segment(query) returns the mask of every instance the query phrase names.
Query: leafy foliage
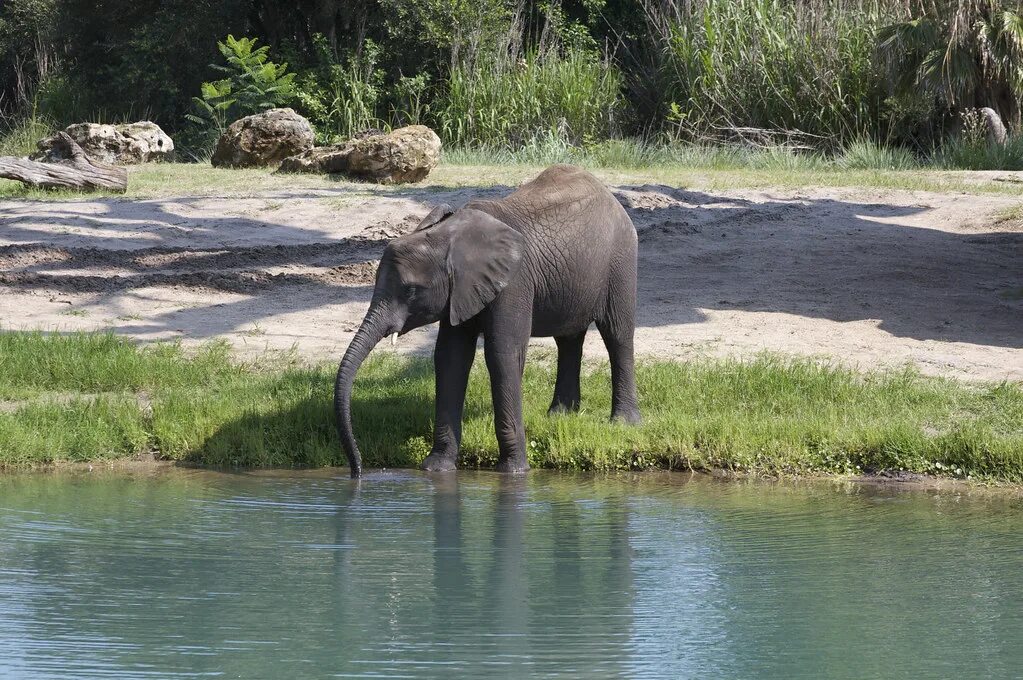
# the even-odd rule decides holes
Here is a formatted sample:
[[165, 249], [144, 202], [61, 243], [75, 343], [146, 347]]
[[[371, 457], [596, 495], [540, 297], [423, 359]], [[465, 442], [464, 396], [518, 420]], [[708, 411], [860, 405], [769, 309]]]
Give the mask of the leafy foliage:
[[[153, 118], [185, 146], [202, 147], [233, 119], [269, 106], [293, 105], [313, 122], [323, 142], [365, 130], [418, 122], [434, 126], [447, 144], [526, 151], [540, 158], [556, 147], [592, 148], [599, 143], [631, 136], [658, 143], [737, 143], [746, 147], [783, 145], [840, 157], [842, 149], [867, 139], [868, 165], [898, 158], [873, 153], [875, 148], [920, 157], [942, 146], [941, 138], [956, 129], [961, 111], [979, 106], [995, 107], [1014, 133], [1019, 130], [1023, 84], [1023, 14], [1016, 0], [443, 0], [133, 0], [8, 0], [0, 3], [0, 113], [60, 126], [75, 121]], [[181, 139], [183, 128], [196, 140]]]
[[198, 114], [187, 114], [186, 118], [210, 133], [219, 135], [233, 120], [271, 108], [289, 103], [296, 95], [295, 74], [287, 71], [289, 65], [275, 63], [269, 60], [269, 46], [257, 46], [258, 40], [251, 38], [236, 39], [231, 34], [222, 42], [218, 42], [218, 48], [226, 61], [226, 65], [212, 64], [211, 68], [224, 74], [224, 78], [215, 81], [201, 83], [201, 97], [193, 98]]
[[300, 111], [309, 118], [322, 141], [328, 142], [351, 137], [358, 132], [371, 128], [385, 127], [385, 123], [377, 117], [383, 85], [382, 74], [376, 67], [380, 49], [371, 41], [367, 41], [361, 54], [351, 54], [343, 60], [336, 59], [322, 35], [315, 42], [318, 54], [317, 65], [301, 73], [296, 90], [296, 98]]
[[1001, 0], [930, 0], [917, 2], [914, 15], [906, 20], [886, 25], [879, 30], [877, 52], [891, 90], [896, 93], [917, 92], [933, 98], [949, 109], [964, 109], [983, 106], [991, 106], [1005, 119], [1019, 126], [1023, 85], [1023, 16], [1018, 3]]

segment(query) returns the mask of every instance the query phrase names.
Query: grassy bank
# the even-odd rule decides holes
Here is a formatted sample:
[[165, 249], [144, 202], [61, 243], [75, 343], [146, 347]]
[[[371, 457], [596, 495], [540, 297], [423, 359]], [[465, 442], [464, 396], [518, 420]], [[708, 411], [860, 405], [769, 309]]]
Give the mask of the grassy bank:
[[0, 179], [0, 199], [57, 200], [88, 200], [96, 198], [145, 199], [185, 196], [248, 197], [282, 198], [311, 190], [324, 191], [324, 201], [343, 196], [370, 196], [412, 192], [427, 193], [467, 187], [516, 186], [531, 179], [553, 162], [570, 162], [584, 166], [610, 185], [655, 183], [700, 190], [723, 190], [749, 188], [799, 189], [821, 187], [842, 187], [1023, 196], [1023, 185], [1006, 172], [982, 173], [907, 168], [895, 170], [842, 165], [780, 151], [733, 154], [711, 148], [684, 156], [644, 159], [630, 151], [619, 155], [613, 149], [591, 150], [585, 155], [548, 153], [503, 155], [471, 151], [447, 152], [442, 162], [422, 184], [393, 187], [349, 181], [335, 176], [278, 174], [268, 169], [215, 169], [208, 164], [184, 163], [151, 164], [129, 167], [129, 184], [127, 193], [55, 191], [27, 188], [19, 182]]
[[[1016, 384], [970, 385], [903, 372], [863, 373], [812, 363], [765, 356], [750, 361], [646, 362], [638, 368], [644, 425], [629, 427], [608, 424], [609, 392], [607, 367], [596, 363], [585, 372], [581, 414], [546, 417], [554, 378], [551, 357], [539, 354], [529, 362], [525, 382], [525, 413], [532, 466], [566, 469], [727, 468], [765, 474], [812, 472], [850, 473], [882, 468], [1023, 482], [1023, 388]], [[172, 345], [138, 346], [108, 335], [45, 336], [40, 334], [0, 333], [0, 467], [17, 468], [57, 462], [117, 459], [151, 451], [162, 458], [214, 465], [312, 466], [344, 464], [330, 414], [334, 365], [310, 367], [279, 358], [246, 364], [235, 362], [223, 345], [209, 345], [194, 353]], [[433, 381], [430, 361], [379, 354], [366, 363], [356, 383], [354, 423], [368, 467], [415, 466], [428, 452], [431, 433]], [[475, 366], [467, 400], [462, 465], [489, 466], [497, 461], [487, 376], [481, 361]]]

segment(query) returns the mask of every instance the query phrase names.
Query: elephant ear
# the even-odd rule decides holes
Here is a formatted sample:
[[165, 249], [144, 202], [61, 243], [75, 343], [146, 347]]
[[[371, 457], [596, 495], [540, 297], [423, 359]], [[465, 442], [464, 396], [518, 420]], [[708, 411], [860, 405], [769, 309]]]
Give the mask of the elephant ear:
[[519, 269], [524, 250], [525, 240], [521, 234], [493, 216], [475, 209], [463, 208], [444, 224], [451, 226], [451, 240], [447, 258], [447, 269], [451, 282], [450, 305], [450, 324], [458, 325], [478, 314], [503, 290]]
[[432, 209], [423, 219], [414, 231], [419, 231], [427, 229], [437, 224], [454, 213], [454, 209], [449, 204], [439, 204]]

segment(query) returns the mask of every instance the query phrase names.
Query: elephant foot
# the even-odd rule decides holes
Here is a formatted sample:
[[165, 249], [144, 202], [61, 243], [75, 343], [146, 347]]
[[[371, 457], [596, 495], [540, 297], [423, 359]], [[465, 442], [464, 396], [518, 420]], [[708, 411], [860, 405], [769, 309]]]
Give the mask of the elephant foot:
[[553, 402], [548, 410], [548, 415], [552, 415], [572, 413], [578, 412], [580, 407], [578, 402], [571, 402], [567, 403], [563, 402]]
[[529, 470], [528, 462], [524, 459], [519, 459], [507, 458], [499, 461], [496, 467], [496, 471], [503, 473], [523, 473]]
[[632, 409], [623, 409], [612, 414], [611, 418], [611, 422], [616, 423], [632, 425], [637, 425], [642, 422], [642, 418], [638, 409], [634, 408]]
[[424, 470], [436, 472], [451, 471], [456, 469], [456, 463], [455, 458], [434, 453], [432, 453], [425, 458], [420, 467]]

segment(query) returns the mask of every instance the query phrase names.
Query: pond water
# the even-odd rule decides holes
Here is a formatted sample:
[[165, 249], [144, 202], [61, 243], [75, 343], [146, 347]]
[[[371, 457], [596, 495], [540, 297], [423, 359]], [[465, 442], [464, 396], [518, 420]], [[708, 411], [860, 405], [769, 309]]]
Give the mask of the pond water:
[[414, 472], [374, 473], [355, 486], [341, 471], [234, 473], [174, 469], [146, 474], [37, 474], [0, 477], [0, 678], [282, 678], [329, 677], [820, 678], [1020, 677], [1023, 672], [1023, 498], [1013, 493], [908, 491], [847, 484], [739, 482], [676, 474], [593, 476], [534, 472], [522, 478], [470, 472], [432, 477]]

